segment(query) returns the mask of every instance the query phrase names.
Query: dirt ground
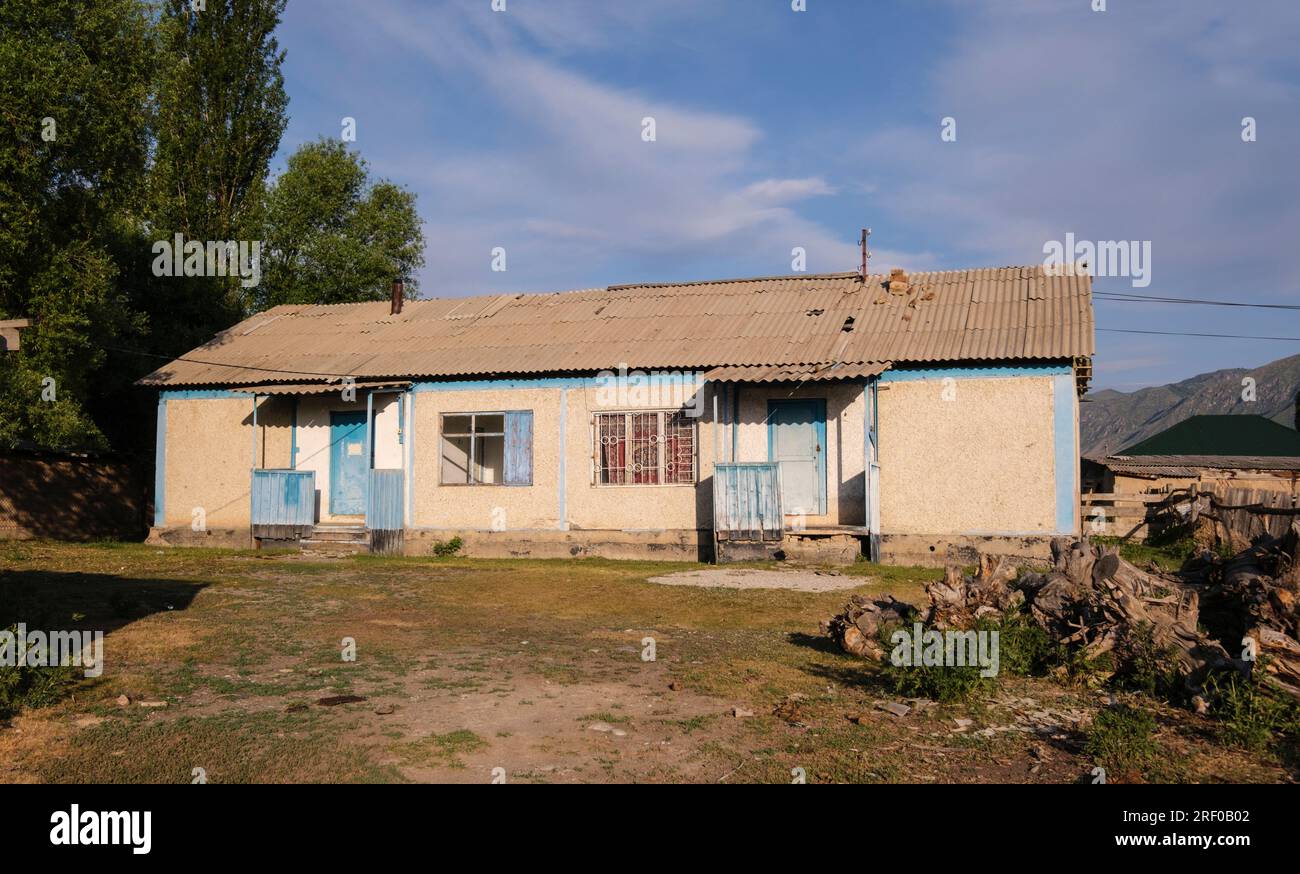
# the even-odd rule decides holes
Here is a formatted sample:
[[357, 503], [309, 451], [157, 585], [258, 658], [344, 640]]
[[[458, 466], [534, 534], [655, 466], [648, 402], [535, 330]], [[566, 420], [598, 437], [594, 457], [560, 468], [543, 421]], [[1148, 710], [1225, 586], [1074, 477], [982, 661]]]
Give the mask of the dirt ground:
[[817, 592], [836, 591], [856, 588], [862, 585], [862, 578], [827, 570], [798, 569], [766, 570], [751, 568], [709, 568], [652, 577], [648, 580], [653, 584], [743, 589], [783, 589], [796, 591]]
[[[676, 574], [717, 574], [706, 566], [596, 561], [507, 561], [355, 558], [306, 562], [298, 556], [149, 548], [138, 545], [0, 544], [0, 625], [106, 631], [104, 675], [79, 681], [60, 702], [18, 715], [0, 730], [0, 781], [12, 782], [607, 782], [1090, 782], [1093, 764], [1083, 752], [1083, 736], [1102, 695], [1041, 680], [1005, 680], [992, 697], [960, 706], [898, 700], [885, 693], [869, 666], [840, 652], [818, 632], [818, 622], [838, 610], [849, 592], [748, 588], [752, 568], [726, 574], [742, 587], [655, 584], [648, 580]], [[1160, 760], [1139, 779], [1289, 781], [1297, 775], [1282, 763], [1222, 750], [1186, 712], [1160, 711]], [[915, 600], [935, 570], [863, 566], [806, 577]], [[902, 717], [880, 707], [907, 704]]]

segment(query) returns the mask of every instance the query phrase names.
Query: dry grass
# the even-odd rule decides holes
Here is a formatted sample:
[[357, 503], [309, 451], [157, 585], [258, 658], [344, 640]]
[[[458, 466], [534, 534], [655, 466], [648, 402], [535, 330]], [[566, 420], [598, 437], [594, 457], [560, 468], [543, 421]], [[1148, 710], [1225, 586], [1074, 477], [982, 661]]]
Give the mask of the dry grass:
[[[818, 622], [839, 609], [848, 594], [704, 589], [650, 585], [645, 578], [699, 565], [635, 562], [361, 558], [321, 562], [237, 552], [156, 549], [135, 545], [0, 544], [0, 624], [24, 619], [30, 626], [106, 629], [104, 677], [82, 681], [62, 703], [21, 716], [0, 733], [0, 781], [189, 781], [200, 766], [212, 782], [437, 780], [487, 782], [499, 767], [514, 781], [790, 781], [792, 769], [803, 768], [809, 782], [1075, 781], [1089, 773], [1081, 732], [976, 731], [1011, 727], [1036, 707], [1096, 711], [1096, 696], [1043, 681], [1005, 681], [998, 698], [1035, 700], [919, 707], [902, 720], [873, 708], [884, 695], [868, 666], [839, 652], [818, 634]], [[1161, 750], [1151, 777], [1162, 779], [1293, 780], [1283, 764], [1219, 750], [1190, 716], [1169, 710], [1158, 715]], [[932, 570], [859, 566], [865, 591], [919, 602]], [[346, 694], [364, 696], [363, 702], [325, 708], [317, 699]], [[641, 661], [643, 637], [655, 638], [657, 661]], [[356, 640], [357, 661], [340, 657], [344, 637]], [[590, 730], [593, 721], [615, 725], [624, 735]], [[774, 715], [774, 707], [792, 699], [798, 711]], [[734, 718], [734, 706], [754, 711], [754, 718]], [[141, 708], [140, 700], [164, 701], [166, 707]], [[957, 731], [956, 718], [974, 720], [966, 731]], [[118, 707], [120, 693], [138, 703]]]

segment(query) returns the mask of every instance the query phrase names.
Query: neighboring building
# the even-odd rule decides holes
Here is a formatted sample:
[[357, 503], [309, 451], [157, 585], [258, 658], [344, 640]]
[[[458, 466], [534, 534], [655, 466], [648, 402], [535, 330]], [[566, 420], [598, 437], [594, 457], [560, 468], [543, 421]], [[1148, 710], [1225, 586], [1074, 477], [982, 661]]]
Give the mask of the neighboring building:
[[872, 549], [885, 560], [938, 562], [981, 549], [1042, 556], [1051, 536], [1079, 531], [1078, 404], [1094, 350], [1090, 278], [1049, 275], [1039, 266], [868, 277], [853, 273], [617, 287], [550, 294], [522, 294], [324, 306], [280, 306], [246, 320], [139, 382], [159, 389], [155, 542], [248, 545], [253, 538], [341, 539], [351, 531], [384, 531], [384, 544], [416, 555], [458, 535], [470, 555], [586, 555], [710, 559], [721, 536], [730, 554], [819, 551], [845, 558]]
[[1297, 480], [1300, 475], [1300, 433], [1260, 415], [1195, 415], [1109, 457], [1085, 462], [1085, 479], [1100, 492], [1124, 494], [1183, 490], [1192, 485], [1224, 495], [1228, 489], [1247, 489], [1297, 494]]

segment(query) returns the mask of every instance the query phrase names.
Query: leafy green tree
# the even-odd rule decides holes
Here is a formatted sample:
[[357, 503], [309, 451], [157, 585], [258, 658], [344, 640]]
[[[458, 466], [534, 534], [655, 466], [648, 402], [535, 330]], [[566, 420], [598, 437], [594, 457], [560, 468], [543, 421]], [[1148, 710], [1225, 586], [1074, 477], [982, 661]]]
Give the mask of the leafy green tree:
[[107, 346], [138, 333], [142, 324], [118, 286], [119, 268], [113, 253], [139, 211], [148, 152], [149, 94], [156, 59], [148, 11], [139, 0], [5, 0], [0, 5], [0, 170], [0, 318], [30, 317], [37, 325], [23, 334], [21, 351], [0, 354], [0, 447], [28, 440], [44, 445], [104, 445], [105, 439], [85, 403], [103, 385]]
[[336, 303], [386, 299], [392, 282], [400, 278], [416, 291], [414, 272], [424, 264], [424, 238], [413, 194], [387, 181], [371, 181], [367, 163], [338, 140], [325, 139], [302, 146], [288, 159], [286, 171], [275, 179], [267, 194], [261, 284], [255, 290], [258, 309], [285, 303]]
[[[165, 0], [158, 23], [163, 62], [157, 88], [156, 156], [150, 174], [149, 240], [170, 240], [178, 232], [188, 241], [259, 240], [261, 203], [270, 160], [277, 151], [287, 120], [287, 99], [281, 67], [285, 56], [274, 35], [286, 0], [210, 0], [202, 10], [194, 10], [189, 0]], [[235, 277], [164, 277], [149, 284], [146, 300], [158, 347], [171, 354], [186, 351], [242, 317], [248, 306], [247, 292]], [[152, 263], [152, 255], [144, 254], [144, 263]]]

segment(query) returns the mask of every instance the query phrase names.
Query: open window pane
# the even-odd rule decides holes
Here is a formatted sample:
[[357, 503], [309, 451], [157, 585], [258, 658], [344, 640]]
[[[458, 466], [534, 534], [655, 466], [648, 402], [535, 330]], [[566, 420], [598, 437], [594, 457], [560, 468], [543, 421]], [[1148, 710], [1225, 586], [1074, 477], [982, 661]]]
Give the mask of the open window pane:
[[473, 471], [474, 482], [480, 484], [500, 484], [503, 480], [502, 476], [504, 457], [504, 448], [505, 438], [501, 435], [477, 436], [475, 442], [475, 463]]
[[474, 416], [474, 423], [475, 433], [484, 434], [504, 434], [504, 414], [479, 414]]
[[441, 482], [447, 484], [467, 484], [469, 480], [469, 457], [471, 440], [469, 436], [450, 436], [444, 433], [442, 448], [442, 461]]
[[466, 435], [470, 434], [473, 428], [473, 416], [465, 415], [448, 415], [443, 418], [443, 431], [444, 435]]

